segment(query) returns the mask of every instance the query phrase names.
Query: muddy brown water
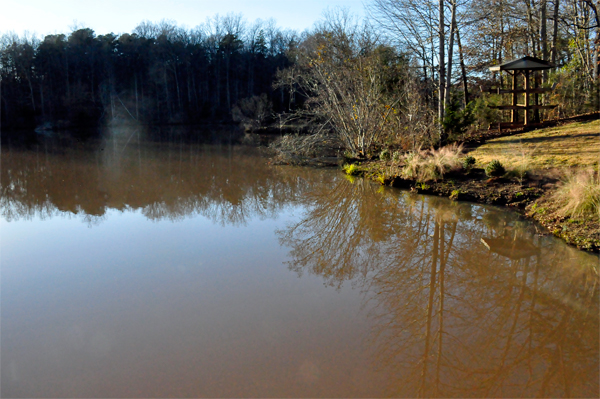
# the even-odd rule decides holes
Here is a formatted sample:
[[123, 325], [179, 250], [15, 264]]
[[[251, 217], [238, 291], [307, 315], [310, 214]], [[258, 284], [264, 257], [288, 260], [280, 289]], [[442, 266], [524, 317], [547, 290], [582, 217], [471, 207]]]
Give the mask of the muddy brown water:
[[1, 393], [3, 397], [403, 397], [599, 397], [599, 328], [598, 257], [572, 249], [509, 210], [412, 194], [344, 176], [336, 170], [268, 166], [254, 149], [234, 146], [190, 144], [175, 140], [158, 144], [116, 134], [100, 142], [69, 145], [48, 138], [26, 148], [3, 144], [1, 176]]

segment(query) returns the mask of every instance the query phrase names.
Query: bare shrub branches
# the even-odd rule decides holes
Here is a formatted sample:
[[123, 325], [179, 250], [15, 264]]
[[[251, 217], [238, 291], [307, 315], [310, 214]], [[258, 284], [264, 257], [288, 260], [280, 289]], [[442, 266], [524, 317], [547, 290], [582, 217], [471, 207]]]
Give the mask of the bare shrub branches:
[[319, 29], [305, 39], [294, 55], [296, 65], [279, 73], [276, 87], [285, 87], [304, 100], [304, 107], [295, 112], [296, 118], [303, 119], [332, 133], [351, 156], [359, 158], [373, 156], [385, 143], [406, 149], [423, 144], [423, 138], [429, 138], [430, 134], [422, 134], [428, 131], [435, 118], [424, 102], [415, 77], [410, 72], [410, 59], [390, 47], [380, 42], [369, 26], [352, 23], [342, 15], [332, 15]]
[[324, 157], [336, 157], [341, 145], [336, 135], [329, 134], [321, 131], [310, 135], [286, 135], [271, 143], [269, 147], [274, 164], [287, 164], [302, 165], [317, 162]]

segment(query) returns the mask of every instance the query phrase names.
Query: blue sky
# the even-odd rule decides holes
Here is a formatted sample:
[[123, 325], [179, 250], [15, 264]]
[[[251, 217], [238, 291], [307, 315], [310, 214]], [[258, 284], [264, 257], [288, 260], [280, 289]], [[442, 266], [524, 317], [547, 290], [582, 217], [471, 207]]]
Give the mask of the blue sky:
[[0, 15], [0, 34], [12, 31], [20, 35], [27, 31], [41, 36], [54, 33], [69, 33], [74, 26], [91, 28], [98, 34], [131, 32], [141, 20], [159, 21], [163, 19], [173, 20], [182, 25], [193, 28], [216, 14], [224, 15], [231, 12], [240, 13], [250, 22], [260, 18], [264, 20], [274, 17], [279, 27], [295, 29], [301, 31], [312, 26], [321, 16], [325, 9], [339, 6], [349, 8], [354, 14], [364, 15], [363, 0], [210, 0], [40, 0], [3, 0]]

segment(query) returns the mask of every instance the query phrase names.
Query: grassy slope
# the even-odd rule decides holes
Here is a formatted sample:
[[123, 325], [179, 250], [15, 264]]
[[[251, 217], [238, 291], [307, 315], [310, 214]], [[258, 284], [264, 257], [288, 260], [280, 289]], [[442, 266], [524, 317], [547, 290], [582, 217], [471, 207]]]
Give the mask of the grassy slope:
[[492, 139], [468, 154], [477, 158], [477, 167], [483, 167], [492, 160], [496, 159], [510, 169], [521, 165], [530, 170], [540, 170], [552, 168], [559, 168], [572, 167], [583, 168], [598, 167], [600, 155], [600, 120], [585, 122], [571, 123], [555, 127], [536, 130], [529, 132]]

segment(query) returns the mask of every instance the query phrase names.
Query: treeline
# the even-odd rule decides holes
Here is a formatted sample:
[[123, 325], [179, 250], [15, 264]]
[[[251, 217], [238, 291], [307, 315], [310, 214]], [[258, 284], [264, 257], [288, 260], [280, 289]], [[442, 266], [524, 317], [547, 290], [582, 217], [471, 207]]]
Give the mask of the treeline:
[[76, 29], [68, 35], [60, 34], [48, 35], [43, 40], [9, 34], [2, 36], [0, 45], [1, 111], [3, 129], [30, 128], [44, 124], [61, 127], [92, 126], [111, 121], [138, 121], [151, 124], [213, 122], [232, 122], [232, 109], [240, 100], [263, 96], [268, 107], [280, 111], [289, 106], [287, 102], [289, 98], [283, 90], [273, 90], [272, 84], [275, 71], [289, 67], [288, 51], [297, 45], [298, 39], [296, 32], [278, 28], [272, 20], [267, 22], [259, 20], [248, 25], [240, 15], [230, 14], [224, 17], [216, 16], [194, 29], [186, 29], [168, 21], [156, 23], [145, 21], [138, 25], [132, 33], [96, 35], [90, 28]]
[[332, 11], [298, 46], [294, 66], [278, 76], [278, 83], [308, 99], [293, 117], [307, 119], [321, 125], [320, 132], [331, 133], [326, 137], [286, 139], [272, 145], [281, 160], [286, 163], [313, 156], [323, 142], [337, 142], [349, 158], [373, 157], [385, 150], [389, 153], [443, 145], [462, 140], [510, 117], [509, 111], [490, 108], [509, 100], [500, 94], [482, 94], [482, 90], [508, 86], [507, 74], [491, 73], [489, 67], [529, 55], [551, 62], [554, 66], [551, 70], [536, 74], [533, 80], [534, 87], [556, 87], [554, 91], [539, 96], [540, 105], [559, 105], [551, 110], [535, 110], [534, 121], [566, 117], [598, 110], [600, 30], [599, 2], [587, 0], [374, 0], [367, 7], [370, 19], [361, 23], [342, 10]]
[[[481, 99], [479, 87], [503, 84], [507, 74], [489, 73], [488, 67], [528, 55], [548, 61], [555, 65], [554, 69], [544, 74], [536, 84], [549, 87], [557, 82], [557, 91], [544, 99], [547, 103], [560, 104], [547, 118], [561, 117], [598, 110], [598, 84], [600, 73], [600, 1], [594, 0], [373, 0], [368, 6], [371, 17], [395, 45], [409, 52], [421, 68], [421, 75], [429, 81], [436, 94], [438, 119], [453, 118], [457, 109], [464, 109], [469, 102]], [[478, 117], [480, 123], [497, 117], [480, 105]]]
[[[535, 80], [536, 85], [548, 88], [557, 83], [554, 93], [541, 95], [541, 104], [560, 104], [555, 110], [539, 112], [541, 120], [590, 112], [598, 109], [600, 22], [597, 0], [373, 0], [367, 4], [368, 20], [360, 22], [343, 10], [330, 10], [312, 29], [301, 34], [278, 28], [273, 21], [247, 24], [241, 15], [216, 16], [194, 29], [184, 29], [171, 22], [142, 22], [132, 33], [97, 35], [90, 29], [77, 29], [69, 35], [50, 35], [41, 40], [5, 34], [0, 45], [1, 107], [3, 128], [33, 127], [48, 122], [59, 127], [135, 120], [150, 124], [213, 122], [239, 122], [251, 129], [275, 122], [316, 127], [316, 131], [338, 137], [337, 144], [354, 156], [365, 156], [386, 147], [414, 148], [454, 141], [466, 132], [484, 128], [509, 116], [487, 106], [503, 101], [492, 95], [482, 96], [480, 88], [503, 85], [503, 75], [490, 73], [488, 67], [527, 55], [551, 61], [556, 67]], [[314, 143], [299, 144], [307, 153], [313, 151]]]

